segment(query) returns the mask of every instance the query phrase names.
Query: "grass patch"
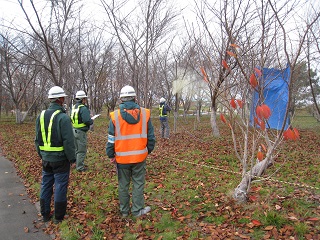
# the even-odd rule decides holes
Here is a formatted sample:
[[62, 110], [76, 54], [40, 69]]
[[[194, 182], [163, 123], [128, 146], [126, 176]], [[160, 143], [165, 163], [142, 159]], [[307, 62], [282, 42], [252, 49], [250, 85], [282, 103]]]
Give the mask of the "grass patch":
[[294, 227], [295, 231], [299, 238], [300, 239], [304, 239], [304, 236], [307, 232], [308, 234], [309, 229], [308, 231], [308, 227], [305, 223], [301, 222], [294, 225]]
[[288, 222], [287, 219], [277, 212], [273, 211], [270, 211], [266, 213], [266, 214], [262, 219], [262, 221], [263, 225], [268, 226], [274, 226], [278, 229], [279, 229], [283, 226]]

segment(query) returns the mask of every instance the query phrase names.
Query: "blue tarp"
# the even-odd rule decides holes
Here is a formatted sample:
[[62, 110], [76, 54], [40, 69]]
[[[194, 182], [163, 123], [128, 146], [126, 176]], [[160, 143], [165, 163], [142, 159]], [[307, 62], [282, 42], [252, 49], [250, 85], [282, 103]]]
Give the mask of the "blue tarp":
[[[264, 92], [263, 90], [264, 100], [263, 104], [268, 105], [271, 110], [271, 116], [268, 120], [268, 125], [267, 123], [265, 127], [280, 130], [284, 121], [287, 106], [289, 97], [288, 98], [289, 90], [288, 88], [290, 76], [290, 68], [288, 65], [287, 68], [283, 70], [276, 69], [272, 68], [271, 69], [267, 68], [262, 68], [262, 75], [259, 79], [259, 85], [264, 87]], [[253, 103], [253, 107], [251, 111], [251, 121], [255, 115], [255, 111], [256, 107], [260, 104], [258, 92], [255, 91], [254, 96]], [[285, 130], [288, 128], [289, 122], [289, 115], [286, 120]]]

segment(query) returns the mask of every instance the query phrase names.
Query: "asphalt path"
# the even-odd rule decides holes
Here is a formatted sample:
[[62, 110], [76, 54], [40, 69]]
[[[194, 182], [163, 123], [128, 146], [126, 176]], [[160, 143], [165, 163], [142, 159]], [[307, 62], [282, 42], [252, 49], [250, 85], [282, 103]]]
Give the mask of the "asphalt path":
[[49, 240], [53, 238], [44, 232], [45, 224], [40, 221], [41, 218], [39, 214], [39, 204], [33, 204], [27, 194], [26, 189], [22, 181], [17, 174], [13, 163], [4, 157], [3, 156], [0, 149], [0, 240]]

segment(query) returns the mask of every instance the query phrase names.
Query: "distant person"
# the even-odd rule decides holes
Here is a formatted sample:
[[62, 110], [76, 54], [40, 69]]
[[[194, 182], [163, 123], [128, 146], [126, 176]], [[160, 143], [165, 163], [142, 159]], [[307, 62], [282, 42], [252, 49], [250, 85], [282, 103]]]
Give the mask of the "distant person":
[[36, 132], [35, 143], [36, 149], [42, 161], [42, 179], [40, 197], [40, 210], [44, 222], [48, 222], [52, 218], [51, 211], [51, 199], [54, 192], [54, 217], [53, 222], [56, 224], [63, 220], [66, 212], [67, 204], [67, 192], [70, 170], [70, 165], [76, 161], [74, 139], [70, 117], [65, 112], [63, 105], [66, 96], [67, 96], [62, 88], [58, 86], [54, 86], [49, 90], [48, 97], [51, 102], [47, 110], [43, 110], [36, 120]]
[[159, 111], [159, 116], [161, 127], [161, 137], [165, 139], [169, 139], [169, 133], [170, 129], [168, 121], [168, 112], [172, 111], [171, 110], [170, 106], [166, 103], [166, 99], [162, 97], [160, 100]]
[[87, 151], [87, 133], [90, 128], [93, 124], [93, 120], [91, 118], [90, 111], [86, 104], [87, 102], [87, 96], [84, 91], [80, 90], [76, 94], [75, 98], [76, 102], [72, 107], [71, 114], [71, 118], [73, 127], [73, 131], [75, 139], [76, 157], [76, 171], [83, 172], [87, 170], [85, 163], [85, 159]]
[[146, 214], [152, 209], [148, 206], [144, 207], [144, 192], [146, 169], [146, 158], [153, 150], [155, 146], [155, 138], [153, 124], [152, 126], [150, 115], [150, 110], [140, 107], [135, 101], [136, 94], [134, 89], [130, 86], [125, 86], [121, 89], [120, 96], [121, 102], [118, 109], [110, 113], [110, 118], [108, 134], [108, 140], [106, 148], [107, 155], [110, 159], [110, 162], [116, 164], [118, 173], [118, 190], [120, 205], [120, 213], [122, 217], [128, 217], [130, 210], [130, 199], [129, 188], [131, 180], [133, 185], [132, 190], [132, 202], [131, 213], [135, 218]]

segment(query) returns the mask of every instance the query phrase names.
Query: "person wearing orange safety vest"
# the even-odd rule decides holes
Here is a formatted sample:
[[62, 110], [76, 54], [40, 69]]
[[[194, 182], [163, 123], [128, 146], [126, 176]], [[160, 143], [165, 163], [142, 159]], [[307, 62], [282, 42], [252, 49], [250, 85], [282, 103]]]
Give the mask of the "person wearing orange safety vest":
[[66, 114], [63, 105], [65, 97], [67, 96], [62, 88], [58, 86], [54, 86], [49, 91], [48, 97], [51, 103], [47, 110], [43, 110], [36, 120], [36, 131], [35, 144], [36, 150], [42, 161], [42, 178], [40, 196], [40, 210], [44, 222], [48, 222], [52, 218], [51, 209], [51, 199], [54, 193], [54, 217], [53, 222], [58, 223], [62, 221], [66, 213], [67, 203], [67, 190], [70, 172], [70, 165], [76, 162], [74, 139], [70, 117]]
[[132, 177], [132, 201], [131, 214], [136, 217], [147, 214], [152, 209], [148, 206], [144, 207], [144, 190], [146, 170], [146, 157], [154, 150], [156, 139], [155, 140], [154, 130], [150, 116], [150, 110], [140, 107], [135, 101], [136, 94], [134, 89], [130, 86], [125, 86], [121, 89], [120, 96], [121, 104], [119, 105], [119, 109], [110, 113], [110, 118], [108, 134], [108, 140], [106, 148], [106, 155], [110, 158], [110, 162], [115, 163], [117, 167], [118, 177], [118, 190], [120, 206], [120, 213], [122, 217], [127, 217], [130, 212], [130, 198], [129, 188]]

